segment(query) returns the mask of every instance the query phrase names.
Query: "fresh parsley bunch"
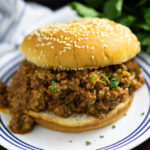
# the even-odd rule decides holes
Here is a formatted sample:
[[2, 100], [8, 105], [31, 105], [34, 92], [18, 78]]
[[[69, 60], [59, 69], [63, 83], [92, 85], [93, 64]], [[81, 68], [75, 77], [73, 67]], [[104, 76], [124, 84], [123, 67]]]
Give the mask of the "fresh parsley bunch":
[[78, 15], [82, 17], [103, 17], [108, 18], [122, 24], [127, 26], [131, 28], [131, 29], [137, 36], [140, 41], [142, 46], [142, 50], [150, 54], [150, 0], [83, 0], [83, 3], [75, 2], [73, 2], [69, 4], [73, 9], [77, 11]]

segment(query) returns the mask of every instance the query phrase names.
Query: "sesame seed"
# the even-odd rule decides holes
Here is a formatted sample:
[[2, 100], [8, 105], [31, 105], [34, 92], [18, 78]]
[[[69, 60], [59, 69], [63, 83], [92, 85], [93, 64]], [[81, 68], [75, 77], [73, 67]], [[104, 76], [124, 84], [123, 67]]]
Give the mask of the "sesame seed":
[[29, 40], [31, 39], [31, 36], [30, 36], [26, 39]]
[[45, 44], [47, 45], [45, 46], [49, 46], [51, 43], [51, 42], [49, 42]]
[[36, 47], [39, 47], [40, 46], [39, 42], [37, 45], [36, 43]]
[[51, 49], [54, 49], [54, 46], [51, 46]]
[[64, 49], [63, 52], [64, 53], [67, 51]]
[[42, 40], [42, 38], [39, 37], [38, 40], [40, 43]]
[[47, 36], [43, 37], [43, 39], [48, 40], [49, 40], [49, 37], [45, 37]]
[[96, 47], [92, 47], [90, 49], [92, 50]]
[[43, 43], [41, 43], [41, 46], [45, 46], [45, 44]]
[[92, 56], [92, 60], [94, 60], [95, 56], [93, 54]]
[[59, 36], [62, 38], [63, 38], [63, 35]]
[[70, 46], [72, 45], [69, 43], [65, 45]]
[[104, 48], [109, 46], [106, 44], [103, 45]]

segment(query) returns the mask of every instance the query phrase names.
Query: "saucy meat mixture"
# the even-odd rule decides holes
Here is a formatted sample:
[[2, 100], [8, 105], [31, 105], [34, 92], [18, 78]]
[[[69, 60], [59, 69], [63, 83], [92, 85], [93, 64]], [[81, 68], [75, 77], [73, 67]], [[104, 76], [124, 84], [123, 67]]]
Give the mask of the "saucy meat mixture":
[[[30, 63], [26, 61], [22, 62], [17, 72], [12, 79], [11, 85], [6, 88], [5, 84], [0, 83], [1, 90], [0, 97], [0, 105], [7, 106], [9, 105], [9, 109], [12, 117], [9, 126], [12, 131], [16, 133], [25, 133], [31, 131], [34, 126], [34, 122], [32, 118], [24, 113], [29, 110], [31, 110], [35, 112], [39, 112], [47, 110], [52, 111], [58, 116], [64, 117], [68, 117], [74, 113], [79, 114], [83, 113], [99, 118], [103, 118], [113, 109], [120, 103], [126, 101], [132, 93], [142, 86], [144, 79], [141, 73], [141, 70], [136, 63], [132, 60], [128, 61], [128, 62], [118, 65], [109, 66], [107, 67], [89, 70], [89, 69], [74, 71], [55, 71], [51, 69], [42, 68]], [[4, 90], [7, 95], [3, 94]]]

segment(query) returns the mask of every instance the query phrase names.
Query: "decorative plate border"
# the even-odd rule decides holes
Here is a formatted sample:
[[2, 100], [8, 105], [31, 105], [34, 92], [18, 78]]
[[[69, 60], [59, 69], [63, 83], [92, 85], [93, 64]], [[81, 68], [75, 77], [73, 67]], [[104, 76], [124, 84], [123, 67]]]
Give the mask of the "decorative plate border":
[[[149, 126], [150, 120], [150, 99], [149, 102], [149, 108], [147, 113], [144, 119], [140, 125], [130, 134], [124, 138], [110, 145], [97, 149], [98, 150], [102, 150], [119, 149], [127, 145], [136, 140], [140, 137], [146, 132], [150, 129], [150, 124]], [[29, 144], [23, 141], [18, 138], [11, 132], [8, 129], [5, 125], [0, 116], [0, 121], [1, 125], [0, 130], [0, 137], [2, 138], [9, 143], [16, 147], [20, 149], [41, 150], [43, 149], [41, 148], [39, 148]], [[0, 78], [0, 80], [4, 81], [5, 83], [9, 83], [8, 82], [15, 73], [19, 64], [21, 59], [23, 59], [22, 55], [20, 53], [18, 54], [12, 58], [7, 62], [0, 67], [0, 73], [6, 66], [7, 68], [7, 69], [2, 75]], [[139, 54], [136, 59], [142, 61], [146, 66], [150, 68], [150, 63], [145, 59], [141, 56]], [[147, 75], [148, 79], [150, 79], [150, 73], [146, 70], [144, 66], [139, 64], [140, 66], [143, 70], [146, 75]], [[148, 89], [149, 93], [149, 100], [150, 98], [150, 84], [147, 79], [146, 81], [146, 85]], [[11, 74], [8, 75], [10, 76], [7, 76], [10, 71], [11, 68]], [[1, 134], [2, 133], [4, 134]]]

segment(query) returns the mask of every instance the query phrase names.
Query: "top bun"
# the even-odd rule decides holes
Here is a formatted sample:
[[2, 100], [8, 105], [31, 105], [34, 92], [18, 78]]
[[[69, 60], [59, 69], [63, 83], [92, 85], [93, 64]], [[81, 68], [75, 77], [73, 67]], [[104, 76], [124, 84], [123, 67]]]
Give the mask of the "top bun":
[[57, 69], [77, 69], [92, 68], [103, 67], [111, 65], [118, 64], [122, 63], [134, 57], [140, 50], [140, 44], [135, 35], [131, 31], [130, 29], [120, 24], [114, 22], [107, 19], [91, 18], [86, 18], [84, 19], [80, 19], [70, 22], [63, 24], [58, 24], [42, 27], [32, 32], [26, 36], [20, 48], [23, 54], [27, 59], [29, 61], [39, 66], [43, 67], [47, 67]]

